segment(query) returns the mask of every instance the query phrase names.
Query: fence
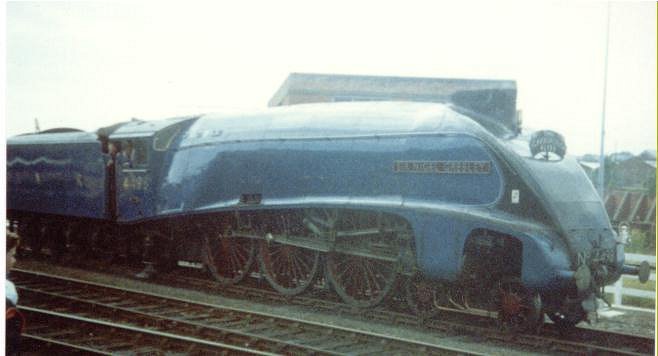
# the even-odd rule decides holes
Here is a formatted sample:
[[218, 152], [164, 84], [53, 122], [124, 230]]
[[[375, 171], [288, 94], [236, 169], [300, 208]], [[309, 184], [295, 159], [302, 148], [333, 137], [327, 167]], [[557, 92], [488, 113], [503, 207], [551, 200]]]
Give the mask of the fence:
[[[637, 276], [627, 276], [623, 275], [615, 284], [605, 288], [606, 293], [612, 293], [613, 297], [612, 305], [616, 307], [638, 309], [650, 311], [656, 311], [653, 309], [632, 307], [623, 304], [623, 296], [630, 296], [645, 299], [655, 300], [655, 290], [643, 290], [632, 288], [624, 287], [623, 284], [624, 279], [629, 280], [637, 280]], [[656, 276], [655, 270], [656, 264], [656, 257], [651, 255], [644, 255], [627, 253], [625, 254], [626, 264], [638, 265], [643, 261], [647, 261], [651, 266], [654, 271], [651, 272], [649, 280], [647, 283], [653, 283], [655, 286]]]

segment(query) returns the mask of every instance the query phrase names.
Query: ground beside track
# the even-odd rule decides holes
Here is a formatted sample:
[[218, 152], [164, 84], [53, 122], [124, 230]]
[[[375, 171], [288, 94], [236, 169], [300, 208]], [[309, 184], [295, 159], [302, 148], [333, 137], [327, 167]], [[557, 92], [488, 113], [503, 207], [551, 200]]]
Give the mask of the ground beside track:
[[[301, 318], [306, 320], [340, 326], [349, 327], [408, 338], [430, 343], [437, 343], [457, 348], [464, 348], [477, 352], [495, 355], [524, 355], [537, 352], [529, 352], [515, 346], [496, 344], [488, 340], [472, 335], [439, 335], [420, 326], [416, 327], [405, 325], [398, 326], [360, 318], [354, 315], [341, 315], [331, 314], [321, 310], [314, 310], [308, 307], [283, 303], [276, 306], [244, 300], [233, 299], [203, 291], [199, 291], [158, 285], [158, 281], [150, 282], [145, 282], [128, 277], [121, 277], [57, 266], [48, 265], [34, 261], [21, 261], [17, 267], [43, 270], [72, 278], [77, 278], [102, 283], [138, 289], [161, 295], [187, 299], [194, 302], [206, 303], [246, 309], [286, 316]], [[599, 323], [592, 323], [592, 328], [620, 331], [640, 335], [653, 336], [655, 314], [644, 312], [624, 310], [614, 310], [600, 314]]]

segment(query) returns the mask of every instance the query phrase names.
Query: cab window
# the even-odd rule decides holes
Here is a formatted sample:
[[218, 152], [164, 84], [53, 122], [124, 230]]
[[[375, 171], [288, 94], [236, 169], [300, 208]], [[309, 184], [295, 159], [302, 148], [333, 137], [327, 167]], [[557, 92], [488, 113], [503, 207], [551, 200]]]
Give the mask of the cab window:
[[131, 159], [134, 166], [139, 167], [144, 167], [148, 165], [147, 145], [144, 140], [137, 140], [133, 142], [133, 150]]
[[134, 140], [125, 140], [119, 141], [118, 147], [120, 148], [116, 158], [118, 165], [124, 169], [137, 168], [145, 168], [148, 164], [148, 154], [147, 145], [144, 140]]

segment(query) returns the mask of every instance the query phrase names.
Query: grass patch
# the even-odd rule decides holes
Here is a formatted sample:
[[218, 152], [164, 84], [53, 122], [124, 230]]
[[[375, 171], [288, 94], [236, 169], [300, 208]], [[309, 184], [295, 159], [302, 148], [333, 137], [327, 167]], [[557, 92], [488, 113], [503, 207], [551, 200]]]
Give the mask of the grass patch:
[[[652, 292], [656, 292], [656, 281], [652, 281], [650, 280], [645, 284], [640, 283], [635, 276], [622, 276], [623, 287], [627, 289], [634, 289]], [[628, 306], [655, 309], [655, 300], [647, 298], [638, 297], [634, 296], [622, 295], [622, 304]], [[607, 286], [605, 295], [608, 301], [612, 303], [614, 302], [613, 286]]]
[[[630, 296], [622, 296], [622, 305], [642, 308], [655, 309], [655, 301], [650, 299], [643, 298]], [[611, 293], [605, 293], [607, 299], [610, 303], [614, 303], [614, 295]], [[599, 307], [604, 306], [603, 302]]]
[[623, 296], [622, 299], [622, 303], [625, 305], [633, 306], [637, 307], [654, 309], [655, 307], [655, 302], [654, 300], [637, 297], [629, 296]]
[[656, 236], [652, 234], [647, 233], [637, 229], [632, 229], [630, 233], [630, 240], [625, 247], [625, 252], [629, 253], [633, 253], [649, 255], [656, 256]]
[[636, 276], [632, 277], [622, 277], [623, 279], [623, 284], [622, 284], [624, 288], [629, 288], [648, 291], [655, 291], [656, 289], [656, 281], [649, 280], [644, 284], [640, 283]]

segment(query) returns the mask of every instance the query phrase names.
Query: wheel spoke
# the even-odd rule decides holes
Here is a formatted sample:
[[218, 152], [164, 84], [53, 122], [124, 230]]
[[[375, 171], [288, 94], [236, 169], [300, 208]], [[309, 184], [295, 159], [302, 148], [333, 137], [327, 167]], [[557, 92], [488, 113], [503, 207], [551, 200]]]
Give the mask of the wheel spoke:
[[299, 254], [294, 254], [296, 255], [291, 256], [291, 261], [294, 267], [294, 271], [297, 271], [294, 274], [297, 279], [303, 279], [308, 276], [307, 275], [306, 271], [308, 271], [308, 268], [305, 268], [300, 256], [297, 255]]
[[422, 275], [419, 273], [414, 276], [407, 279], [406, 288], [406, 298], [409, 306], [422, 321], [435, 315], [439, 312], [438, 305], [437, 296], [439, 292], [435, 286], [428, 281], [423, 279]]
[[334, 288], [344, 301], [358, 307], [368, 307], [373, 306], [381, 302], [389, 293], [397, 277], [395, 265], [399, 262], [392, 262], [380, 261], [363, 257], [347, 256], [340, 254], [332, 253], [327, 260], [327, 266], [328, 276]]
[[[330, 247], [329, 252], [325, 261], [328, 281], [343, 300], [347, 303], [357, 307], [369, 307], [378, 304], [389, 294], [395, 283], [401, 261], [397, 259], [393, 261], [389, 260], [391, 253], [396, 255], [400, 253], [399, 237], [412, 236], [406, 230], [404, 222], [398, 223], [399, 218], [387, 214], [367, 211], [330, 209], [310, 209], [305, 211], [305, 220], [314, 225], [314, 230], [318, 232], [315, 236], [326, 240]], [[401, 226], [398, 231], [391, 229], [386, 226], [396, 226], [397, 223]], [[359, 251], [358, 255], [344, 251]]]
[[[354, 269], [352, 264], [344, 263], [339, 264], [342, 265], [346, 265], [346, 268], [342, 270], [342, 273], [338, 273], [336, 279], [340, 282], [344, 282], [346, 281], [342, 278], [345, 274], [349, 273], [348, 276], [351, 276], [351, 282], [353, 282], [356, 280], [356, 276], [357, 272]], [[354, 285], [354, 283], [351, 284]]]
[[298, 261], [298, 258], [295, 256], [290, 256], [291, 270], [291, 275], [292, 279], [297, 280], [302, 280], [304, 276], [304, 271]]
[[249, 239], [240, 237], [232, 234], [232, 226], [228, 225], [222, 228], [219, 227], [212, 232], [213, 236], [206, 236], [204, 247], [205, 251], [204, 255], [207, 259], [206, 264], [215, 280], [222, 284], [228, 285], [237, 283], [244, 279], [247, 275], [254, 258], [255, 252], [254, 243]]
[[229, 256], [230, 266], [231, 268], [226, 272], [230, 273], [235, 276], [235, 275], [239, 273], [241, 265], [241, 262], [236, 252], [235, 253], [236, 249], [232, 249], [234, 250], [229, 251]]
[[[291, 296], [299, 294], [305, 291], [312, 283], [317, 274], [319, 263], [319, 252], [281, 243], [261, 241], [258, 256], [260, 268], [265, 278], [275, 290], [285, 295]], [[296, 229], [301, 227], [300, 219], [292, 214], [276, 216], [275, 223], [269, 225], [274, 227], [273, 234], [279, 234], [285, 236], [291, 236], [292, 229]], [[303, 235], [305, 232], [294, 230], [295, 234]]]
[[[381, 291], [381, 286], [379, 285], [377, 276], [375, 272], [372, 268], [372, 264], [367, 262], [369, 261], [365, 261], [364, 264], [365, 270], [367, 275], [369, 275], [376, 287], [378, 292]], [[372, 291], [372, 289], [369, 284], [369, 287]]]
[[308, 270], [309, 268], [309, 261], [304, 259], [305, 255], [303, 254], [301, 255], [296, 257], [296, 259], [300, 265], [300, 269], [301, 268], [304, 270]]
[[232, 251], [232, 253], [235, 257], [239, 264], [240, 263], [244, 263], [247, 259], [245, 255], [245, 250], [242, 244], [242, 243], [237, 242], [239, 243], [236, 243], [235, 247]]
[[541, 308], [541, 299], [537, 293], [527, 290], [523, 285], [520, 280], [514, 278], [503, 280], [499, 289], [499, 320], [504, 327], [517, 331], [522, 331], [536, 329], [540, 326], [543, 321], [543, 314]]
[[[273, 246], [277, 243], [268, 244], [265, 242], [261, 242], [261, 248], [259, 256], [259, 261], [263, 274], [273, 288], [283, 294], [288, 295], [296, 295], [301, 293], [309, 287], [317, 272], [319, 261], [319, 252], [315, 251], [305, 251], [300, 248], [291, 246]], [[300, 264], [298, 255], [302, 255], [305, 253], [310, 253], [314, 262], [310, 265], [304, 265]], [[282, 249], [290, 249], [286, 252]]]

